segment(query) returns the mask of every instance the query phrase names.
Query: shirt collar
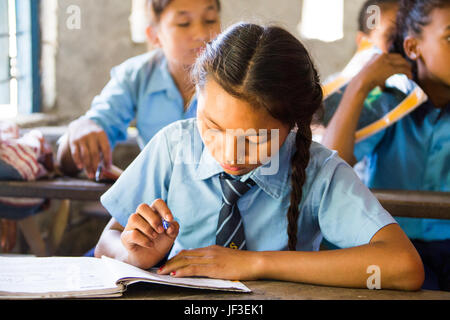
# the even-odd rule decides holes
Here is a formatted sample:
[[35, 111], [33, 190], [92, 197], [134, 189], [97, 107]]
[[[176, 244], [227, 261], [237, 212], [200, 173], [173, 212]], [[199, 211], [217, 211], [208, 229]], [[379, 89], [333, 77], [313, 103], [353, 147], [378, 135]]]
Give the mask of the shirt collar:
[[[273, 198], [278, 199], [287, 187], [289, 182], [290, 162], [292, 151], [295, 141], [295, 132], [291, 132], [286, 139], [279, 151], [278, 154], [272, 157], [272, 160], [261, 166], [253, 170], [248, 176], [250, 178], [265, 192]], [[202, 143], [203, 149], [196, 169], [195, 178], [199, 180], [205, 180], [225, 171], [213, 157], [207, 148]], [[271, 166], [276, 164], [277, 155], [278, 155], [278, 170], [275, 170], [275, 174], [267, 174], [268, 171], [271, 171]]]
[[179, 94], [179, 93], [172, 76], [169, 71], [167, 59], [161, 51], [158, 48], [155, 53], [155, 56], [150, 58], [149, 67], [149, 72], [151, 72], [150, 79], [147, 89], [147, 95], [162, 91], [166, 91], [169, 98], [174, 100]]

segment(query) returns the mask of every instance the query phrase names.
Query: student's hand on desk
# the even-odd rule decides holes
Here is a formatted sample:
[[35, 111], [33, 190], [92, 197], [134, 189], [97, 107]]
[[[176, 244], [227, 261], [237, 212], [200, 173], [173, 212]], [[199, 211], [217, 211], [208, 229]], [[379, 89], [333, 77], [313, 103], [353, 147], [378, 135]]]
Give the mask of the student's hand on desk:
[[111, 166], [111, 151], [107, 135], [104, 130], [93, 121], [85, 118], [81, 118], [70, 123], [68, 130], [68, 141], [71, 155], [75, 164], [79, 170], [85, 169], [87, 174], [90, 179], [94, 179], [97, 168], [102, 158], [106, 167]]
[[364, 89], [368, 92], [378, 86], [384, 88], [386, 80], [393, 75], [398, 74], [404, 74], [411, 79], [412, 77], [412, 72], [411, 67], [407, 60], [403, 58], [400, 54], [388, 53], [384, 53], [375, 56], [367, 63], [354, 79], [354, 81], [361, 83]]
[[175, 277], [185, 277], [200, 276], [232, 280], [254, 280], [259, 278], [257, 269], [258, 265], [258, 252], [243, 250], [239, 250], [227, 248], [220, 246], [214, 245], [209, 247], [190, 250], [184, 250], [167, 262], [158, 272], [160, 274], [169, 274]]
[[[165, 257], [171, 248], [179, 232], [179, 224], [174, 220], [171, 212], [163, 200], [157, 199], [151, 205], [143, 204], [139, 205], [135, 213], [131, 215], [125, 228], [121, 235], [121, 240], [128, 252], [128, 262], [134, 265], [145, 269], [153, 266]], [[166, 230], [163, 228], [162, 219], [167, 221], [171, 224]]]

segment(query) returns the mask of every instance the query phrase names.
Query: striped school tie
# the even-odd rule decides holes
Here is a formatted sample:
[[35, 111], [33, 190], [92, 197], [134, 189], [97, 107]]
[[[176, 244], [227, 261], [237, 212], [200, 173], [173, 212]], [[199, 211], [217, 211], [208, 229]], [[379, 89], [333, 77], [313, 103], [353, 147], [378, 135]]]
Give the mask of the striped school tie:
[[234, 179], [226, 173], [221, 173], [219, 177], [222, 189], [222, 206], [220, 212], [216, 235], [216, 244], [234, 249], [246, 250], [246, 243], [243, 224], [237, 204], [238, 199], [242, 196], [256, 184], [249, 178], [245, 183]]

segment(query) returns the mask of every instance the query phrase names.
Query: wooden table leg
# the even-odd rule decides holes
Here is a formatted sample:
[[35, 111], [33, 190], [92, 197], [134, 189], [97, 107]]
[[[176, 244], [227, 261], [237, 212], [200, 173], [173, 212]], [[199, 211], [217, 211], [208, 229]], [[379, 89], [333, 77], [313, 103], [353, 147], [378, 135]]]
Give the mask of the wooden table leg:
[[59, 208], [55, 214], [52, 223], [49, 240], [49, 243], [51, 254], [54, 254], [58, 248], [62, 240], [63, 235], [68, 223], [69, 214], [70, 212], [70, 200], [66, 199], [61, 201]]
[[29, 246], [32, 253], [37, 256], [46, 256], [47, 254], [46, 246], [45, 242], [42, 237], [42, 235], [35, 216], [32, 215], [18, 221], [18, 225], [22, 232], [24, 236], [26, 241]]

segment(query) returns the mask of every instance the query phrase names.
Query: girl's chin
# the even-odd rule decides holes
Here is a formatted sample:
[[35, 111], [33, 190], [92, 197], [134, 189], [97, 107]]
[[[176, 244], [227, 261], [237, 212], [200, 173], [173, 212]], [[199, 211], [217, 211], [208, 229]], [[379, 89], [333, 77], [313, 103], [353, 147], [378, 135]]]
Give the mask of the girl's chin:
[[233, 175], [243, 175], [255, 169], [258, 166], [250, 166], [252, 167], [244, 166], [233, 166], [229, 165], [221, 164], [221, 166], [224, 170], [227, 173]]

